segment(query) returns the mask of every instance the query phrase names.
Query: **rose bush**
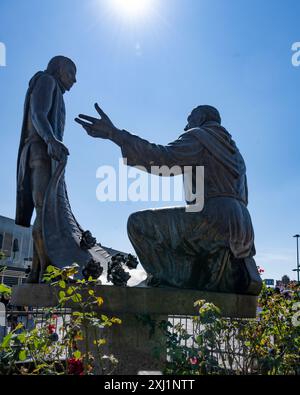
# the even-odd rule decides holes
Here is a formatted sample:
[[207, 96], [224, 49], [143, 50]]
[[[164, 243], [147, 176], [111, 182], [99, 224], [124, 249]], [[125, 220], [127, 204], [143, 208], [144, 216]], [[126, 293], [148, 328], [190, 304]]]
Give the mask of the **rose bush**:
[[[103, 328], [121, 324], [121, 320], [115, 317], [110, 318], [96, 311], [104, 302], [100, 296], [96, 296], [94, 288], [97, 281], [91, 278], [85, 280], [69, 281], [78, 271], [78, 266], [74, 264], [71, 268], [61, 270], [49, 265], [44, 279], [52, 286], [59, 289], [57, 306], [43, 311], [43, 323], [35, 323], [34, 329], [30, 330], [26, 329], [23, 323], [19, 323], [3, 340], [0, 344], [0, 374], [9, 374], [75, 375], [108, 374], [112, 373], [117, 362], [114, 357], [105, 355], [103, 348], [106, 342], [100, 336]], [[61, 314], [66, 308], [68, 302], [73, 302], [72, 309], [68, 314]], [[1, 287], [0, 293], [10, 293], [9, 287]], [[57, 324], [60, 315], [61, 325]], [[93, 346], [93, 354], [91, 349]]]
[[[256, 319], [248, 320], [240, 320], [226, 319], [222, 317], [219, 309], [214, 305], [203, 300], [197, 301], [194, 306], [198, 308], [198, 315], [193, 318], [193, 331], [189, 331], [182, 325], [163, 321], [157, 324], [167, 340], [167, 348], [168, 360], [165, 366], [164, 373], [174, 375], [190, 374], [201, 375], [208, 374], [231, 375], [300, 375], [300, 287], [294, 283], [289, 286], [290, 290], [280, 293], [264, 286], [259, 299], [259, 307]], [[157, 349], [161, 352], [163, 348], [159, 345]]]

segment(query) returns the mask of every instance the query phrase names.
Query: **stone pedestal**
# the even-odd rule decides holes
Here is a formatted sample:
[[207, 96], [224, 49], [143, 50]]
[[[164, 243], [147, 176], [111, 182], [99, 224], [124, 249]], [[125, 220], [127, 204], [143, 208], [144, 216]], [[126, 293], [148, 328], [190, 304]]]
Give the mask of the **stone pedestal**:
[[[115, 315], [122, 314], [137, 314], [172, 315], [194, 315], [198, 313], [194, 306], [194, 302], [201, 299], [215, 304], [220, 308], [223, 316], [229, 318], [255, 318], [258, 297], [250, 295], [246, 295], [206, 292], [191, 290], [168, 288], [136, 287], [119, 287], [103, 285], [92, 288], [97, 296], [101, 296], [104, 300], [104, 304], [99, 311]], [[56, 306], [58, 300], [57, 295], [59, 290], [49, 285], [39, 284], [24, 284], [20, 286], [14, 286], [12, 295], [11, 304], [17, 306], [50, 307]], [[67, 306], [72, 308], [72, 303]]]
[[[143, 324], [135, 315], [129, 314], [119, 314], [118, 317], [122, 320], [122, 324], [108, 329], [107, 334], [104, 334], [108, 344], [107, 351], [115, 356], [119, 362], [115, 371], [114, 374], [124, 374], [137, 375], [139, 371], [159, 371], [163, 369], [163, 366], [166, 359], [166, 348], [161, 333], [157, 330], [151, 335], [149, 326]], [[161, 346], [161, 351], [160, 360], [155, 357], [154, 349], [155, 350], [159, 343]], [[161, 316], [155, 315], [150, 318], [154, 319], [158, 321], [167, 320], [168, 316]]]
[[[103, 374], [103, 365], [108, 369], [104, 374], [124, 375], [136, 375], [141, 371], [158, 371], [162, 370], [166, 359], [166, 351], [165, 340], [159, 330], [156, 330], [154, 334], [151, 333], [149, 326], [143, 324], [136, 315], [128, 314], [118, 314], [118, 318], [122, 319], [122, 324], [94, 331], [94, 333], [88, 330], [87, 333], [83, 327], [84, 341], [77, 341], [78, 347], [82, 354], [86, 354], [86, 340], [87, 338], [89, 350], [95, 358], [94, 362], [95, 374]], [[111, 355], [119, 361], [116, 365], [103, 361], [100, 365], [97, 348], [93, 343], [95, 335], [102, 339], [106, 339], [106, 344], [101, 346], [101, 354], [109, 356]], [[168, 316], [155, 316], [155, 319], [159, 322], [163, 320], [167, 320]], [[160, 357], [155, 356], [154, 350], [160, 344]]]
[[[149, 337], [149, 326], [145, 326], [137, 318], [146, 315], [157, 321], [166, 320], [168, 316], [192, 316], [197, 315], [197, 311], [194, 307], [194, 302], [200, 299], [204, 299], [208, 302], [212, 302], [220, 308], [223, 316], [230, 318], [256, 318], [257, 296], [231, 294], [213, 293], [189, 290], [183, 290], [170, 288], [128, 287], [98, 286], [93, 288], [97, 296], [101, 296], [104, 300], [104, 304], [98, 309], [99, 313], [117, 317], [122, 320], [122, 324], [113, 326], [98, 335], [107, 339], [107, 345], [105, 353], [114, 355], [119, 361], [115, 374], [136, 374], [140, 371], [161, 369], [162, 362], [155, 359], [153, 355], [153, 349], [157, 342], [164, 343], [160, 333], [156, 332], [153, 337]], [[16, 306], [46, 307], [57, 306], [57, 289], [48, 285], [38, 284], [25, 284], [13, 288], [11, 303]], [[66, 306], [72, 308], [72, 304]]]

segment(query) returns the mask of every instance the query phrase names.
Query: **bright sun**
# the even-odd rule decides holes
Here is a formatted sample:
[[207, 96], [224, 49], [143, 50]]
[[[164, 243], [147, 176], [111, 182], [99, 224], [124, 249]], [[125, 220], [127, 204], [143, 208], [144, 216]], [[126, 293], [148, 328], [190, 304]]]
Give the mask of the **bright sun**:
[[113, 4], [114, 8], [122, 14], [122, 15], [130, 17], [138, 17], [144, 15], [149, 11], [151, 3], [152, 0], [110, 0]]

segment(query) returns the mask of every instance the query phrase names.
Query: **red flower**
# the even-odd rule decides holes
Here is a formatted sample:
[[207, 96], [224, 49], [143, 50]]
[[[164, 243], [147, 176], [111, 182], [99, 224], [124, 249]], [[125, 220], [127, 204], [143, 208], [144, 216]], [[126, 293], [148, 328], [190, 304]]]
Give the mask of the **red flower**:
[[71, 375], [84, 375], [84, 366], [82, 360], [82, 359], [71, 358], [67, 360], [68, 368], [68, 374]]
[[49, 333], [50, 334], [56, 333], [55, 332], [56, 326], [52, 324], [50, 324], [50, 326], [49, 324], [47, 328]]
[[191, 359], [189, 360], [192, 366], [193, 365], [197, 365], [198, 361], [197, 357], [191, 357], [193, 358], [189, 358]]
[[262, 274], [266, 271], [264, 269], [259, 266], [257, 266], [257, 267], [259, 274]]

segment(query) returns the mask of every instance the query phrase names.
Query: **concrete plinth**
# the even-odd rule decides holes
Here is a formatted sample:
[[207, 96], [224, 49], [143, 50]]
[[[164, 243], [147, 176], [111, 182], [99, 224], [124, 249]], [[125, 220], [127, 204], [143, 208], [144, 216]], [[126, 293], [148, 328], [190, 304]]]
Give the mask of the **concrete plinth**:
[[[161, 370], [163, 361], [154, 359], [153, 349], [157, 342], [163, 343], [165, 339], [161, 339], [161, 333], [156, 332], [153, 337], [149, 337], [149, 327], [143, 325], [137, 317], [145, 315], [156, 321], [167, 320], [168, 316], [197, 316], [197, 310], [194, 306], [194, 302], [201, 299], [211, 302], [220, 307], [223, 317], [234, 318], [256, 318], [257, 296], [213, 293], [189, 290], [182, 290], [170, 288], [126, 287], [98, 286], [93, 288], [97, 296], [101, 296], [104, 300], [104, 305], [97, 309], [99, 313], [117, 317], [122, 320], [122, 325], [113, 326], [99, 336], [106, 338], [108, 346], [105, 352], [113, 355], [120, 361], [114, 374], [129, 374], [134, 375], [143, 370]], [[38, 284], [25, 284], [13, 288], [11, 303], [16, 306], [47, 307], [55, 307], [58, 303], [57, 295], [60, 290], [48, 285]], [[67, 307], [76, 307], [70, 303]], [[164, 352], [161, 357], [164, 358]]]
[[[169, 316], [176, 315], [196, 315], [198, 310], [194, 308], [194, 302], [201, 299], [213, 303], [220, 308], [223, 316], [230, 318], [256, 318], [257, 296], [206, 292], [190, 290], [183, 290], [171, 288], [129, 287], [101, 286], [97, 286], [93, 288], [97, 296], [101, 296], [104, 300], [104, 304], [101, 307], [101, 312], [113, 314], [144, 314]], [[53, 307], [57, 305], [58, 298], [57, 297], [59, 290], [51, 286], [42, 284], [26, 284], [13, 287], [13, 290], [11, 303], [16, 306]], [[72, 308], [72, 302], [67, 306]]]

